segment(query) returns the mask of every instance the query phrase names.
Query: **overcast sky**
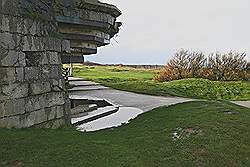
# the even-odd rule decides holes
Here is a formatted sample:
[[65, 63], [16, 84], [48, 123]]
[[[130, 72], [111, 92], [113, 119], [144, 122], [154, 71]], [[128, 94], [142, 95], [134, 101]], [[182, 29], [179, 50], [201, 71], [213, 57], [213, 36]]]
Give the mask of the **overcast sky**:
[[[235, 50], [240, 51], [244, 51], [250, 54], [250, 0], [156, 0], [152, 1], [148, 0], [102, 0], [100, 1], [115, 4], [123, 13], [118, 20], [123, 22], [122, 30], [120, 31], [119, 36], [112, 40], [111, 45], [100, 48], [97, 55], [87, 56], [87, 60], [103, 63], [143, 64], [165, 64], [170, 57], [180, 48], [189, 49], [207, 52], [224, 51]], [[250, 58], [248, 54], [248, 61]]]

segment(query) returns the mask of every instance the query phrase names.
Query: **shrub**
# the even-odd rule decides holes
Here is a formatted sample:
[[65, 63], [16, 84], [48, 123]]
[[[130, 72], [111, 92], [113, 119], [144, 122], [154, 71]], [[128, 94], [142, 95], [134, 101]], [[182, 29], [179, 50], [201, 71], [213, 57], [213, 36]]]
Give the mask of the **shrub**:
[[157, 81], [161, 82], [168, 81], [177, 80], [185, 78], [203, 78], [213, 80], [230, 81], [249, 80], [249, 64], [245, 59], [247, 53], [229, 52], [224, 54], [218, 53], [214, 53], [207, 56], [201, 52], [191, 52], [181, 49], [183, 50], [178, 51], [165, 67], [161, 70], [158, 73], [154, 78]]
[[246, 54], [247, 53], [228, 52], [230, 53], [222, 54], [217, 53], [215, 54], [211, 54], [208, 59], [208, 66], [207, 68], [211, 69], [212, 72], [211, 75], [209, 79], [216, 80], [232, 81], [237, 80], [246, 80], [247, 68], [247, 61], [245, 60]]

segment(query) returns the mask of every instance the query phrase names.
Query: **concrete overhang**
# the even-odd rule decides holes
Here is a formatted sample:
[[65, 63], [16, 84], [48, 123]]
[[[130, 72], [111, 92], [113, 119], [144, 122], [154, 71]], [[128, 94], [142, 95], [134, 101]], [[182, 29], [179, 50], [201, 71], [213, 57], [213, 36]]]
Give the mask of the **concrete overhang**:
[[117, 17], [121, 16], [121, 12], [116, 6], [105, 3], [102, 3], [96, 0], [59, 0], [60, 6], [56, 11], [56, 20], [58, 23], [59, 31], [63, 38], [70, 41], [71, 52], [72, 56], [79, 56], [93, 54], [97, 53], [97, 47], [104, 46], [110, 44], [110, 39], [116, 35], [119, 31], [119, 27], [121, 26], [121, 22], [116, 22]]

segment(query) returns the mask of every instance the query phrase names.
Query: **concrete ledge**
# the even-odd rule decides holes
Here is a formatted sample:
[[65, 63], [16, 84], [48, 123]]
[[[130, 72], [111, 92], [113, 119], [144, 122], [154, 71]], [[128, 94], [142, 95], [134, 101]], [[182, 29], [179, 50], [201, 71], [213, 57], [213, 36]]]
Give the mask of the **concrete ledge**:
[[0, 118], [0, 127], [15, 128], [21, 128], [30, 127], [36, 125], [53, 120], [62, 119], [60, 118], [64, 117], [64, 107], [62, 106], [54, 106], [56, 107], [47, 108], [38, 110], [20, 115], [13, 116], [9, 117]]

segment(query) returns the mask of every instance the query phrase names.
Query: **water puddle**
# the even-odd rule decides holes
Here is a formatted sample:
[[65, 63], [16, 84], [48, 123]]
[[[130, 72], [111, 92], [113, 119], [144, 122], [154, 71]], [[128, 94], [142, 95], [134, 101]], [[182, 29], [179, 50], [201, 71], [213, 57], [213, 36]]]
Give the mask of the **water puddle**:
[[110, 115], [87, 123], [77, 126], [77, 130], [84, 132], [89, 132], [96, 131], [109, 128], [121, 126], [122, 124], [126, 124], [129, 123], [130, 120], [135, 118], [139, 115], [143, 113], [143, 111], [137, 108], [127, 107], [120, 107], [118, 111], [115, 113]]

